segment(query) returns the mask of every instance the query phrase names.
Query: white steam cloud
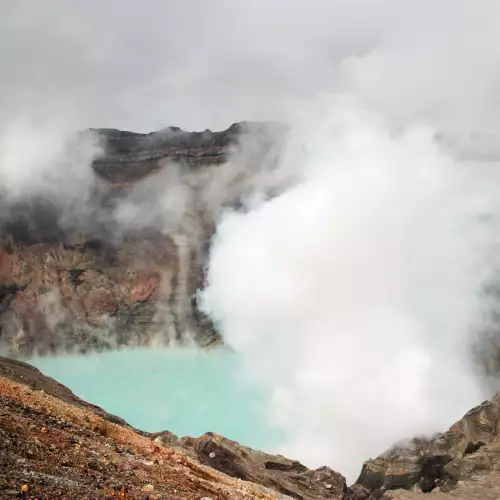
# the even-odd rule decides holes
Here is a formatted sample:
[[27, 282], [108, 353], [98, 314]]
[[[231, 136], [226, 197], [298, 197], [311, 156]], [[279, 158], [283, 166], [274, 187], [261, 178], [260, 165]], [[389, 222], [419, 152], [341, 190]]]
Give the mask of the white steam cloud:
[[225, 341], [242, 355], [254, 377], [273, 392], [268, 409], [271, 421], [289, 431], [289, 440], [282, 452], [314, 464], [328, 463], [354, 479], [362, 460], [373, 457], [398, 440], [444, 428], [483, 397], [471, 356], [471, 345], [479, 325], [475, 324], [482, 310], [481, 289], [493, 270], [488, 250], [499, 243], [499, 222], [484, 219], [484, 215], [500, 215], [500, 170], [488, 178], [484, 166], [461, 164], [442, 152], [430, 129], [416, 126], [392, 135], [381, 118], [343, 104], [333, 106], [313, 136], [309, 136], [297, 161], [303, 166], [303, 181], [277, 197], [246, 213], [228, 213], [220, 222], [212, 249], [204, 307], [221, 327]]
[[399, 440], [444, 429], [489, 393], [472, 352], [486, 330], [491, 333], [492, 300], [483, 291], [498, 269], [500, 198], [500, 164], [495, 139], [499, 122], [494, 91], [500, 66], [493, 3], [447, 2], [412, 4], [415, 24], [411, 30], [393, 29], [370, 54], [342, 61], [338, 88], [303, 107], [297, 115], [278, 171], [300, 172], [300, 179], [279, 196], [242, 211], [225, 213], [218, 224], [209, 264], [207, 286], [201, 296], [204, 309], [217, 322], [226, 342], [243, 356], [246, 375], [269, 389], [268, 413], [272, 422], [289, 432], [281, 451], [313, 465], [327, 464], [355, 479], [362, 461], [375, 456]]
[[[90, 191], [94, 181], [93, 172], [89, 167], [92, 160], [100, 151], [96, 138], [89, 134], [77, 137], [74, 130], [56, 122], [37, 125], [27, 118], [20, 118], [8, 124], [0, 135], [0, 181], [5, 196], [14, 201], [41, 195], [60, 200], [70, 197], [82, 197]], [[64, 188], [70, 188], [69, 192]]]

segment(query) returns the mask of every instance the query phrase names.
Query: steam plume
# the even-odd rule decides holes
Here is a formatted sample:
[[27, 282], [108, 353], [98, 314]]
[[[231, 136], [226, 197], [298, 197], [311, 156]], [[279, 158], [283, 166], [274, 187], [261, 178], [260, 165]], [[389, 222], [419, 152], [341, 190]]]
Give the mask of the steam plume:
[[294, 171], [296, 182], [277, 197], [241, 212], [228, 211], [221, 217], [213, 242], [206, 288], [200, 297], [205, 310], [219, 326], [227, 343], [244, 357], [247, 377], [271, 390], [267, 411], [272, 422], [289, 432], [281, 451], [316, 466], [324, 462], [354, 478], [363, 460], [377, 455], [399, 440], [443, 429], [482, 397], [491, 395], [472, 352], [496, 329], [491, 320], [495, 305], [484, 289], [498, 270], [500, 176], [498, 153], [488, 140], [497, 130], [493, 82], [497, 82], [498, 53], [492, 40], [498, 38], [491, 24], [481, 31], [477, 23], [493, 4], [474, 7], [468, 1], [436, 6], [444, 18], [430, 15], [426, 3], [414, 5], [416, 29], [386, 31], [384, 41], [365, 56], [344, 58], [340, 66], [340, 84], [329, 93], [314, 99], [297, 113], [278, 171]]

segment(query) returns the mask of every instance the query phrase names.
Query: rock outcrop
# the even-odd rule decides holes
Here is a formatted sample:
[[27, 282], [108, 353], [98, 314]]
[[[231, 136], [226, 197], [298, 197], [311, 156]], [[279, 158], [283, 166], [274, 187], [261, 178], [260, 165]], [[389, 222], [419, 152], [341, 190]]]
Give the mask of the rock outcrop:
[[267, 487], [293, 498], [303, 500], [336, 499], [349, 499], [345, 478], [326, 466], [315, 470], [310, 470], [299, 462], [280, 456], [276, 456], [251, 449], [217, 434], [207, 433], [198, 438], [187, 437], [178, 438], [170, 432], [153, 434], [155, 443], [171, 447], [183, 451], [199, 462], [235, 478], [256, 483]]
[[[376, 459], [365, 462], [356, 484], [371, 491], [369, 498], [397, 499], [426, 497], [435, 498], [459, 498], [467, 499], [484, 498], [500, 498], [500, 395], [498, 394], [490, 401], [486, 401], [471, 410], [444, 433], [438, 434], [433, 439], [414, 439], [406, 445], [394, 447]], [[412, 492], [392, 491], [401, 489], [412, 490]]]
[[105, 154], [94, 161], [92, 167], [97, 174], [111, 183], [120, 186], [128, 185], [158, 170], [165, 160], [177, 162], [189, 168], [194, 168], [210, 164], [219, 164], [227, 161], [231, 148], [236, 147], [241, 135], [251, 132], [253, 137], [257, 137], [263, 147], [269, 147], [273, 144], [265, 144], [269, 137], [269, 127], [278, 132], [285, 129], [282, 125], [278, 124], [251, 122], [234, 123], [226, 130], [218, 132], [207, 130], [203, 132], [187, 132], [177, 127], [169, 127], [161, 131], [147, 134], [142, 134], [112, 129], [91, 129], [104, 139]]

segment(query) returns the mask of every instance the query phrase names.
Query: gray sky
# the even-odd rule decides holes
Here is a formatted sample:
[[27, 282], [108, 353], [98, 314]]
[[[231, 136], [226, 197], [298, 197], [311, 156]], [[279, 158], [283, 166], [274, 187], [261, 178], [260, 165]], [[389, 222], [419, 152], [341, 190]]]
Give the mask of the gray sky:
[[[410, 56], [410, 64], [387, 68], [388, 59], [372, 58], [379, 51], [403, 46], [419, 60], [414, 48], [421, 48], [421, 60], [428, 60], [433, 51], [426, 51], [436, 39], [436, 34], [473, 40], [471, 29], [497, 33], [498, 3], [494, 0], [256, 0], [245, 2], [230, 0], [42, 0], [4, 0], [0, 6], [1, 125], [23, 116], [43, 120], [64, 120], [76, 127], [105, 126], [144, 131], [175, 125], [190, 129], [219, 129], [239, 120], [287, 120], [300, 104], [339, 87], [348, 78], [352, 87], [376, 100], [381, 96], [367, 95], [373, 79], [388, 78], [388, 84], [403, 86], [402, 95], [408, 103], [410, 93], [414, 91], [403, 73], [411, 73], [415, 68]], [[425, 90], [430, 81], [435, 87], [434, 77], [418, 83]], [[441, 63], [435, 65], [438, 79]], [[466, 28], [459, 24], [468, 18]], [[498, 43], [497, 38], [486, 43]], [[450, 70], [460, 68], [460, 62]], [[448, 81], [443, 88], [448, 92]]]

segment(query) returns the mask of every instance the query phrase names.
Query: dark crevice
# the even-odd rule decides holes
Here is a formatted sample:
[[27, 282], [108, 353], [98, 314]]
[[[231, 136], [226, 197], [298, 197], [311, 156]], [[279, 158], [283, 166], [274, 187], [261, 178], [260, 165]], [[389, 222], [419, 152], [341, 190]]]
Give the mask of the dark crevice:
[[476, 452], [482, 447], [486, 445], [486, 443], [481, 441], [477, 441], [479, 442], [468, 443], [463, 455], [467, 455], [472, 454]]
[[78, 287], [79, 285], [83, 284], [84, 280], [81, 278], [85, 271], [86, 270], [76, 269], [70, 269], [69, 272], [69, 277], [70, 281], [74, 288]]
[[25, 289], [27, 286], [21, 286], [13, 284], [5, 285], [7, 284], [0, 284], [0, 314], [6, 311], [10, 305], [10, 304], [17, 293]]
[[422, 492], [426, 493], [430, 492], [435, 488], [443, 484], [449, 478], [443, 467], [451, 461], [451, 456], [444, 454], [446, 455], [429, 456], [424, 458], [422, 464], [420, 485]]

